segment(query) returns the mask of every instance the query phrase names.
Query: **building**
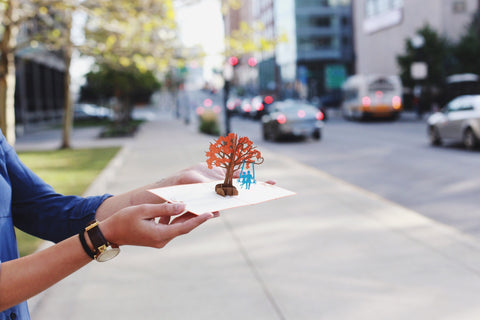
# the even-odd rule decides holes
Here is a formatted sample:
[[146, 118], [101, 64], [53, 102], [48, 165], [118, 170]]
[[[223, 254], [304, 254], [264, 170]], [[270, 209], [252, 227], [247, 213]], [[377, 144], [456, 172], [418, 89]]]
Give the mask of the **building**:
[[278, 44], [276, 52], [276, 60], [280, 70], [282, 86], [282, 91], [289, 95], [298, 95], [303, 98], [311, 98], [317, 96], [323, 96], [339, 89], [348, 74], [354, 70], [353, 38], [351, 4], [349, 0], [275, 0], [275, 19], [276, 33], [287, 35], [287, 42]]
[[[17, 129], [20, 133], [31, 125], [36, 123], [55, 122], [60, 122], [63, 116], [64, 104], [64, 89], [65, 69], [64, 56], [61, 50], [56, 51], [48, 50], [40, 43], [30, 42], [31, 45], [17, 51], [15, 55], [16, 75], [15, 98], [15, 120]], [[28, 40], [41, 28], [37, 23], [36, 19], [32, 19], [25, 22], [20, 26], [19, 33], [17, 38], [19, 43], [29, 42]]]
[[282, 98], [292, 97], [311, 98], [324, 95], [338, 90], [348, 74], [354, 71], [353, 37], [350, 0], [253, 0], [242, 2], [241, 8], [234, 10], [230, 9], [225, 18], [225, 32], [227, 36], [239, 29], [241, 22], [247, 22], [250, 26], [260, 22], [264, 28], [255, 36], [270, 39], [286, 38], [286, 41], [278, 43], [273, 52], [257, 52], [254, 57], [259, 63], [253, 68], [246, 63], [249, 56], [240, 57], [239, 63], [235, 70], [235, 78], [233, 82], [239, 86], [250, 88], [254, 85], [260, 93], [276, 93]]
[[416, 31], [427, 24], [443, 36], [452, 41], [458, 40], [464, 31], [466, 26], [471, 20], [473, 15], [479, 8], [479, 0], [392, 0], [388, 1], [382, 0], [352, 0], [353, 5], [355, 38], [354, 38], [356, 58], [356, 73], [363, 74], [375, 73], [380, 74], [398, 74], [400, 70], [397, 64], [396, 57], [405, 52], [405, 39], [414, 37]]

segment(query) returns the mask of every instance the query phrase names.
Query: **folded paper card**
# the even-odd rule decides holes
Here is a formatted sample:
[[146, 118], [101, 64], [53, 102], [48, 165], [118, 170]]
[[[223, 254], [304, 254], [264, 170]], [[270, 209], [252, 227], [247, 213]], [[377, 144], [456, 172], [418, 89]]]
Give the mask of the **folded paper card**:
[[149, 191], [169, 202], [183, 202], [186, 206], [186, 210], [196, 214], [201, 214], [207, 212], [215, 212], [237, 207], [252, 205], [289, 196], [293, 195], [296, 193], [277, 186], [262, 182], [257, 181], [250, 189], [243, 189], [238, 186], [238, 195], [234, 196], [228, 196], [224, 197], [217, 194], [214, 190], [219, 181], [214, 182], [179, 185], [168, 187], [153, 189]]

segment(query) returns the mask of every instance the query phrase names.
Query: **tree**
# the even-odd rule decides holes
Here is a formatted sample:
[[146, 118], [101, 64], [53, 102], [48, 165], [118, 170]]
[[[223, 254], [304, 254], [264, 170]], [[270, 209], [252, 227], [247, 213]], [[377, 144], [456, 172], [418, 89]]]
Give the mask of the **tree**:
[[426, 79], [422, 80], [422, 83], [426, 86], [435, 86], [440, 87], [443, 83], [446, 73], [445, 67], [449, 57], [451, 56], [451, 47], [446, 38], [441, 36], [433, 29], [428, 25], [426, 25], [416, 32], [425, 39], [422, 48], [415, 48], [410, 37], [405, 40], [405, 54], [397, 56], [397, 62], [400, 68], [400, 73], [403, 85], [412, 88], [415, 84], [415, 80], [411, 77], [410, 68], [413, 62], [420, 61], [427, 63], [428, 73]]
[[239, 170], [244, 163], [247, 170], [251, 165], [258, 164], [262, 164], [264, 160], [260, 153], [253, 144], [253, 142], [247, 137], [238, 137], [238, 135], [234, 133], [229, 133], [228, 135], [219, 137], [215, 142], [210, 144], [209, 151], [206, 152], [208, 166], [210, 169], [214, 166], [220, 167], [226, 169], [225, 179], [223, 184], [216, 185], [215, 189], [218, 194], [223, 196], [228, 195], [238, 195], [238, 190], [233, 185], [233, 176], [235, 172]]
[[115, 110], [119, 125], [123, 125], [130, 120], [131, 106], [137, 103], [145, 103], [149, 102], [151, 95], [160, 88], [160, 83], [151, 71], [140, 72], [136, 67], [132, 66], [125, 68], [113, 68], [107, 64], [101, 64], [95, 66], [93, 70], [86, 74], [86, 84], [81, 88], [80, 99], [86, 101], [94, 101], [96, 102], [110, 98], [115, 97], [118, 103], [125, 104], [124, 107]]
[[[66, 68], [64, 122], [63, 147], [69, 147], [70, 143], [69, 138], [73, 120], [70, 96], [70, 81], [68, 70], [70, 64], [72, 51], [77, 50], [82, 54], [94, 57], [97, 61], [120, 67], [136, 66], [140, 71], [153, 70], [164, 72], [177, 64], [179, 60], [185, 60], [177, 40], [174, 6], [172, 0], [34, 0], [27, 1], [14, 0], [1, 0], [0, 5], [0, 13], [2, 17], [0, 53], [0, 125], [9, 142], [13, 144], [15, 140], [14, 129], [15, 124], [14, 107], [15, 71], [14, 56], [17, 49], [34, 44], [49, 50], [63, 50]], [[73, 12], [87, 17], [87, 22], [84, 26], [85, 41], [73, 44], [70, 38]], [[24, 35], [21, 45], [16, 43], [16, 36], [20, 27], [30, 22], [36, 27]], [[187, 5], [190, 1], [182, 1]]]
[[455, 62], [455, 68], [453, 73], [474, 73], [480, 76], [480, 61], [478, 57], [480, 50], [480, 10], [474, 16], [471, 23], [467, 28], [465, 33], [457, 44], [454, 48]]

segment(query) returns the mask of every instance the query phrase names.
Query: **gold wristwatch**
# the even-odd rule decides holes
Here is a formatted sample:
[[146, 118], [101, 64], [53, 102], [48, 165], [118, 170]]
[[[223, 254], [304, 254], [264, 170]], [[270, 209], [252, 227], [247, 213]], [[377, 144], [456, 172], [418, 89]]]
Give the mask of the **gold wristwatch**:
[[103, 235], [98, 225], [98, 221], [94, 220], [88, 225], [85, 229], [92, 244], [94, 249], [93, 258], [99, 262], [104, 262], [109, 260], [117, 256], [120, 252], [120, 248], [116, 245], [108, 242]]

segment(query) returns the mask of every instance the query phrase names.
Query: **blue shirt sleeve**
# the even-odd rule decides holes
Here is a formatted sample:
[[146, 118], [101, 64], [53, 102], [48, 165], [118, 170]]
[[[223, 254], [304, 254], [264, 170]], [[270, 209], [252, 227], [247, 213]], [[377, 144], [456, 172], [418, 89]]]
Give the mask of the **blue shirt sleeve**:
[[61, 241], [77, 233], [85, 227], [90, 221], [94, 219], [96, 211], [102, 202], [111, 195], [107, 195], [91, 197], [67, 196], [56, 193], [51, 186], [47, 184], [21, 162], [13, 148], [8, 144], [2, 134], [1, 139], [2, 148], [4, 149], [7, 168], [12, 190], [12, 217], [15, 226], [28, 233], [46, 240], [57, 242]]

